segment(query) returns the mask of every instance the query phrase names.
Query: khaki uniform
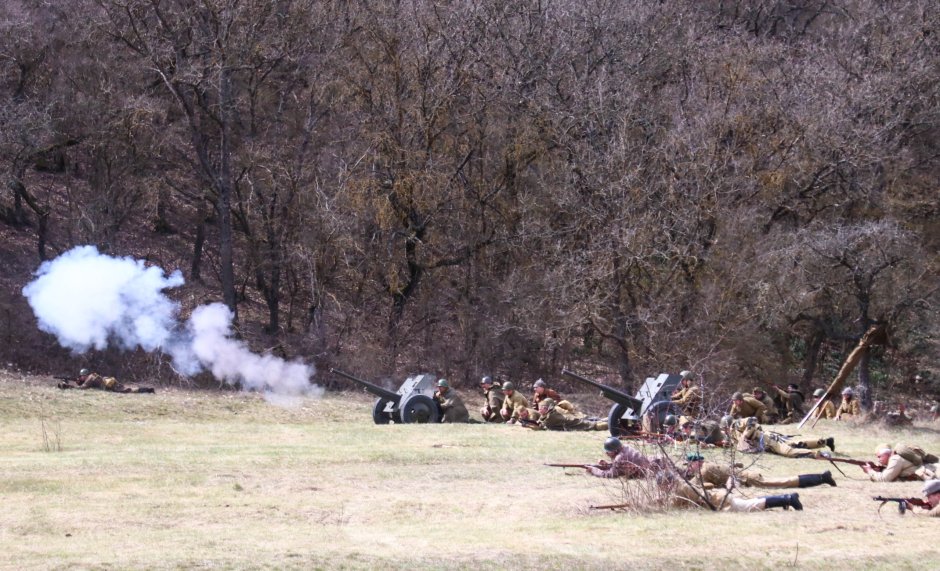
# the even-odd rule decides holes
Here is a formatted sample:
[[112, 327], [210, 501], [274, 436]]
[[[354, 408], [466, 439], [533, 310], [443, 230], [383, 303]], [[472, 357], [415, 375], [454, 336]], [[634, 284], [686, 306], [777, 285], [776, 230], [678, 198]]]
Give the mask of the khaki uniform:
[[495, 385], [484, 391], [484, 396], [486, 403], [481, 410], [481, 415], [486, 422], [502, 422], [503, 420], [500, 415], [500, 409], [503, 407], [504, 397], [502, 389]]
[[805, 415], [804, 404], [805, 400], [803, 395], [800, 391], [790, 390], [785, 391], [777, 387], [771, 387], [786, 404], [787, 415], [780, 422], [796, 422], [802, 419]]
[[938, 505], [934, 507], [927, 512], [927, 516], [930, 517], [940, 517], [940, 504], [938, 504]]
[[606, 431], [609, 423], [605, 420], [588, 420], [581, 415], [573, 414], [555, 407], [549, 411], [538, 420], [539, 427], [546, 430], [580, 431], [601, 430]]
[[528, 407], [528, 400], [518, 392], [514, 390], [511, 395], [504, 395], [504, 400], [500, 412], [501, 417], [505, 420], [519, 421], [521, 411]]
[[764, 393], [760, 399], [755, 395], [751, 395], [752, 398], [764, 405], [764, 411], [762, 415], [756, 415], [759, 422], [766, 424], [775, 424], [779, 418], [777, 408], [772, 398], [768, 394]]
[[[790, 488], [799, 487], [799, 477], [795, 476], [787, 478], [764, 478], [761, 473], [744, 470], [732, 470], [729, 466], [711, 462], [703, 462], [701, 469], [701, 479], [704, 484], [716, 487], [725, 487], [730, 477], [734, 477], [736, 483], [742, 486], [749, 487], [776, 488]], [[692, 483], [698, 483], [699, 473], [688, 471], [687, 476]], [[736, 464], [735, 468], [740, 467]]]
[[905, 478], [909, 479], [930, 480], [938, 477], [938, 468], [936, 463], [924, 463], [924, 451], [918, 447], [905, 444], [898, 444], [894, 448], [887, 465], [882, 472], [870, 471], [868, 475], [871, 481], [878, 482], [890, 482]]
[[843, 398], [834, 418], [837, 420], [841, 419], [843, 416], [848, 417], [857, 417], [861, 414], [859, 400], [853, 396], [850, 401]]
[[595, 476], [605, 478], [624, 478], [631, 479], [648, 477], [660, 464], [660, 459], [650, 459], [631, 446], [625, 445], [606, 468], [593, 467], [589, 468], [590, 473]]
[[735, 497], [726, 491], [701, 490], [680, 479], [676, 479], [672, 484], [673, 488], [671, 492], [671, 506], [677, 508], [695, 508], [716, 509], [720, 511], [747, 512], [765, 510], [765, 498], [742, 499]]
[[443, 414], [441, 422], [446, 423], [464, 423], [469, 422], [469, 413], [460, 396], [454, 389], [448, 388], [444, 393], [438, 392], [434, 394], [434, 399], [438, 402]]
[[[558, 392], [550, 388], [546, 388], [541, 395], [534, 393], [531, 401], [533, 404], [532, 408], [537, 412], [540, 407], [540, 405], [543, 400], [550, 398], [556, 402], [555, 406], [568, 412], [573, 414], [577, 413], [576, 407], [569, 401], [562, 398]], [[537, 419], [539, 415], [535, 415], [535, 419]]]
[[125, 393], [153, 393], [155, 389], [147, 387], [128, 387], [119, 382], [113, 377], [104, 377], [96, 373], [90, 373], [83, 378], [79, 377], [77, 386], [73, 388], [84, 389], [98, 389], [112, 392]]
[[737, 403], [733, 403], [729, 413], [732, 417], [737, 419], [744, 418], [753, 417], [757, 418], [759, 422], [766, 416], [766, 407], [762, 402], [749, 395], [744, 395], [740, 405]]
[[760, 424], [756, 423], [749, 427], [739, 425], [741, 421], [737, 421], [731, 425], [733, 431], [737, 426], [736, 443], [738, 451], [748, 453], [768, 452], [786, 457], [795, 458], [816, 457], [817, 453], [807, 450], [826, 447], [826, 439], [788, 439], [780, 435], [764, 432]]
[[679, 389], [671, 399], [674, 404], [681, 407], [682, 415], [688, 419], [694, 420], [699, 416], [702, 402], [702, 396], [701, 389], [698, 385], [690, 384], [689, 386]]
[[719, 445], [724, 441], [724, 435], [720, 427], [719, 422], [708, 420], [698, 423], [694, 428], [690, 437], [706, 444]]
[[836, 410], [835, 406], [832, 402], [831, 399], [827, 399], [824, 404], [818, 407], [814, 413], [814, 418], [833, 419], [836, 415]]

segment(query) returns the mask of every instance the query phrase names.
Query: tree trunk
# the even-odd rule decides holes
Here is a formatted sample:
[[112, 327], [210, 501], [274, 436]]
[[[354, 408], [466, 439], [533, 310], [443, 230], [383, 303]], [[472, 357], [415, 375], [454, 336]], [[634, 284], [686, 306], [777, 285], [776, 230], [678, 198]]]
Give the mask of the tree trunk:
[[825, 336], [822, 331], [815, 329], [811, 335], [807, 343], [803, 364], [804, 371], [802, 380], [804, 387], [812, 386], [814, 374], [818, 364], [818, 358], [820, 349]]
[[220, 72], [219, 96], [220, 100], [220, 116], [222, 127], [219, 180], [218, 188], [219, 192], [218, 204], [221, 276], [221, 284], [224, 302], [232, 312], [237, 323], [238, 317], [234, 270], [233, 239], [233, 228], [231, 208], [232, 197], [231, 142], [232, 137], [231, 128], [233, 103], [232, 99], [231, 70], [224, 66]]

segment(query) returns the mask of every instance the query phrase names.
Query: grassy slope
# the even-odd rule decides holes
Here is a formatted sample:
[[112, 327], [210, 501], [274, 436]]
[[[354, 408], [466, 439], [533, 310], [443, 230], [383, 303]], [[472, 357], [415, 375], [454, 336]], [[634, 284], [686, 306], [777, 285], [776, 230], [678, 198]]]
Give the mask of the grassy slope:
[[[848, 479], [838, 474], [839, 487], [801, 490], [805, 512], [775, 510], [756, 514], [715, 514], [695, 511], [652, 514], [597, 513], [585, 506], [620, 501], [620, 485], [540, 465], [547, 461], [591, 461], [599, 458], [602, 433], [538, 433], [502, 426], [373, 426], [368, 396], [330, 396], [287, 409], [271, 405], [256, 395], [165, 390], [155, 395], [116, 395], [99, 392], [57, 391], [50, 381], [0, 371], [0, 568], [235, 568], [549, 568], [671, 567], [768, 569], [797, 564], [809, 568], [919, 568], [940, 560], [936, 539], [940, 521], [910, 514], [902, 518], [888, 505], [879, 516], [871, 494], [918, 495], [918, 483], [878, 484], [862, 482], [860, 469], [844, 465]], [[940, 451], [940, 432], [936, 423], [901, 432], [822, 423], [815, 432], [835, 435], [839, 452], [865, 457], [879, 441], [909, 440]], [[782, 475], [824, 470], [824, 462], [763, 457], [759, 463], [765, 474]], [[41, 419], [53, 441], [58, 427], [62, 451], [45, 452]]]

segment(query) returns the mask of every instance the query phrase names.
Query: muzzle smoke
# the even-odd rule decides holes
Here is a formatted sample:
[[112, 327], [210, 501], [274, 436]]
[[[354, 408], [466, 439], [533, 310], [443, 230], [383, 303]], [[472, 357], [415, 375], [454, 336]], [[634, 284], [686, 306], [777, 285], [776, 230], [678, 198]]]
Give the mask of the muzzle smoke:
[[243, 342], [232, 338], [232, 313], [224, 304], [216, 303], [197, 307], [184, 325], [179, 322], [180, 306], [164, 294], [164, 290], [180, 286], [185, 282], [179, 270], [167, 275], [160, 267], [146, 267], [143, 262], [129, 257], [119, 258], [100, 254], [95, 246], [79, 246], [40, 266], [35, 279], [22, 289], [37, 318], [40, 329], [55, 336], [61, 345], [77, 353], [83, 353], [92, 348], [101, 350], [113, 344], [123, 349], [141, 348], [149, 352], [160, 351], [170, 356], [176, 369], [184, 375], [193, 375], [206, 370], [221, 381], [248, 389], [263, 391], [269, 396], [319, 396], [323, 389], [309, 382], [315, 372], [312, 366], [298, 361], [289, 362], [274, 356], [253, 354]]

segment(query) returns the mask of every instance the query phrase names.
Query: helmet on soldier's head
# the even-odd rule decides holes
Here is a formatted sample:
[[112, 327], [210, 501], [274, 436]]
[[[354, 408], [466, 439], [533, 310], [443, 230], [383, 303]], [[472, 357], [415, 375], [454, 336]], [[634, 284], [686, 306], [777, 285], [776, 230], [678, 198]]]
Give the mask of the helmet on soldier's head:
[[678, 418], [674, 415], [670, 414], [670, 415], [665, 416], [663, 423], [666, 426], [674, 426], [678, 424]]
[[819, 388], [814, 391], [813, 396], [816, 397], [820, 397], [824, 396], [825, 392], [825, 390], [821, 388]]
[[743, 393], [739, 391], [734, 393], [733, 394], [731, 398], [734, 401], [739, 400], [743, 400]]
[[546, 398], [539, 402], [539, 408], [546, 408], [550, 410], [554, 408], [556, 404], [554, 400], [550, 398]]
[[91, 373], [90, 372], [87, 368], [82, 368], [79, 372], [79, 376], [85, 376]]
[[623, 444], [618, 437], [612, 436], [606, 439], [604, 443], [604, 450], [608, 452], [616, 452], [623, 448]]
[[723, 429], [727, 429], [731, 424], [734, 418], [730, 415], [725, 415], [721, 418], [720, 423], [720, 427]]
[[845, 387], [840, 393], [844, 396], [854, 396], [854, 390], [849, 387]]
[[507, 381], [503, 383], [502, 388], [503, 391], [509, 391], [514, 390], [514, 386], [512, 382], [508, 381]]
[[691, 371], [686, 370], [682, 370], [684, 371], [680, 372], [680, 377], [684, 380], [691, 377], [692, 374]]
[[439, 387], [449, 388], [449, 382], [445, 379], [440, 379], [437, 384], [438, 388]]
[[481, 381], [480, 384], [485, 385], [489, 385], [493, 384], [492, 378], [489, 376], [484, 376]]
[[686, 461], [688, 462], [703, 461], [704, 457], [700, 454], [694, 452], [690, 452], [686, 454]]
[[543, 379], [542, 380], [541, 378], [534, 382], [533, 388], [546, 387], [546, 384]]
[[766, 392], [760, 387], [755, 387], [752, 392], [754, 394], [763, 394]]

